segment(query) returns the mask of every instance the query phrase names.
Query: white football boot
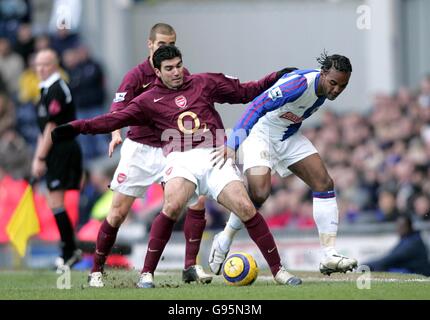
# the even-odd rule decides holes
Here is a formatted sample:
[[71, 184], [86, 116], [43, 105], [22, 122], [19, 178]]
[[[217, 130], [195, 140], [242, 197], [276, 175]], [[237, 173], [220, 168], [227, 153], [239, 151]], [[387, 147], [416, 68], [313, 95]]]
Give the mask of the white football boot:
[[348, 271], [352, 271], [356, 268], [358, 264], [356, 259], [351, 258], [338, 254], [334, 254], [327, 257], [322, 260], [319, 267], [321, 273], [325, 275], [329, 275], [332, 273], [341, 272], [345, 273]]
[[297, 286], [302, 284], [302, 280], [299, 278], [291, 274], [287, 271], [285, 267], [282, 266], [279, 270], [274, 278], [274, 279], [276, 283], [284, 285]]
[[209, 261], [208, 261], [210, 269], [214, 274], [219, 275], [221, 271], [221, 268], [226, 258], [229, 251], [229, 250], [226, 251], [222, 250], [220, 245], [218, 239], [221, 233], [219, 233], [214, 236], [209, 256]]
[[147, 272], [141, 274], [138, 282], [137, 285], [138, 288], [154, 288], [155, 286], [153, 282], [153, 276], [151, 273]]
[[100, 288], [100, 287], [104, 287], [103, 278], [102, 272], [92, 272], [88, 277], [88, 281], [89, 287]]

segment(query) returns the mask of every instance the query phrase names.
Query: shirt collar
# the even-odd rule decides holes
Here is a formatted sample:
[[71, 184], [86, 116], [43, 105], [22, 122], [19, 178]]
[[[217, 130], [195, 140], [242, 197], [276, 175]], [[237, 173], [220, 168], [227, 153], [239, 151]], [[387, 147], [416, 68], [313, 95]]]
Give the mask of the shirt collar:
[[39, 83], [39, 88], [44, 88], [44, 89], [48, 88], [55, 82], [61, 78], [59, 72], [55, 72], [45, 80]]

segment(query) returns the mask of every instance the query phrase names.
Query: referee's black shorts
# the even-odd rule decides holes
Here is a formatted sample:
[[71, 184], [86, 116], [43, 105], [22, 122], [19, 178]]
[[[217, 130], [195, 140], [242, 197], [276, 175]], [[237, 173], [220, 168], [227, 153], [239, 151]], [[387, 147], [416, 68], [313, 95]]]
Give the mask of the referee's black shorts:
[[52, 191], [59, 190], [79, 190], [82, 176], [82, 154], [81, 149], [77, 141], [73, 140], [74, 141], [65, 141], [58, 144], [54, 144], [51, 149], [46, 160], [47, 168], [46, 179], [48, 190]]

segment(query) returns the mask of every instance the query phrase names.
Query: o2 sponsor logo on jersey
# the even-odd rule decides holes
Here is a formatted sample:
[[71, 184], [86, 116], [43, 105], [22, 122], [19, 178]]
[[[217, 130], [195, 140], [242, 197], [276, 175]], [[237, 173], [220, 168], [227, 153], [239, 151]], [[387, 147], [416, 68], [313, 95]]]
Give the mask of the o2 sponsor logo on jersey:
[[269, 89], [268, 95], [272, 101], [274, 101], [278, 99], [283, 97], [282, 90], [278, 87], [277, 87], [270, 90]]
[[180, 96], [179, 96], [175, 98], [175, 102], [178, 107], [182, 109], [186, 107], [187, 105], [187, 99], [182, 95]]
[[303, 121], [303, 117], [298, 116], [295, 114], [289, 111], [281, 115], [280, 117], [290, 121], [294, 123], [299, 123]]
[[117, 177], [117, 182], [120, 183], [124, 182], [125, 181], [127, 177], [126, 174], [122, 173], [119, 173]]
[[121, 102], [125, 100], [125, 95], [126, 97], [127, 92], [118, 92], [115, 94], [115, 98], [113, 100], [114, 103]]

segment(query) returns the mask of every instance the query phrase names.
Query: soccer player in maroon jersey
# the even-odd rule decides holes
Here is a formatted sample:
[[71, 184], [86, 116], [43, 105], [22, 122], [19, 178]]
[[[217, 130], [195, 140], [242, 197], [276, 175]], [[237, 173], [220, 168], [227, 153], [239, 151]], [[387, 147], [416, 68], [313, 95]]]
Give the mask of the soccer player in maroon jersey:
[[160, 47], [153, 55], [154, 68], [158, 78], [153, 88], [133, 100], [125, 109], [113, 114], [104, 115], [88, 120], [78, 120], [56, 128], [53, 132], [52, 137], [54, 142], [75, 137], [78, 133], [91, 134], [105, 133], [129, 125], [151, 124], [161, 137], [163, 149], [168, 158], [164, 176], [165, 186], [164, 193], [165, 199], [162, 211], [155, 219], [151, 228], [146, 257], [140, 278], [137, 286], [143, 288], [154, 288], [153, 275], [162, 253], [171, 235], [175, 223], [186, 204], [198, 195], [208, 195], [228, 209], [236, 213], [244, 223], [252, 240], [256, 243], [266, 260], [277, 284], [298, 285], [303, 281], [288, 272], [282, 264], [273, 236], [261, 214], [257, 212], [248, 195], [238, 170], [230, 158], [222, 168], [211, 163], [213, 149], [223, 145], [225, 136], [224, 127], [220, 116], [214, 107], [214, 103], [247, 103], [272, 85], [285, 73], [285, 69], [268, 75], [259, 81], [240, 83], [238, 79], [229, 77], [222, 74], [207, 73], [184, 76], [182, 56], [178, 48], [170, 45]]
[[[115, 242], [119, 228], [127, 216], [134, 201], [138, 197], [144, 197], [147, 189], [152, 184], [161, 182], [166, 161], [161, 148], [160, 136], [155, 136], [152, 129], [148, 126], [130, 126], [125, 140], [121, 148], [121, 158], [113, 177], [110, 186], [114, 193], [111, 207], [108, 215], [99, 230], [94, 257], [94, 263], [87, 281], [90, 287], [103, 287], [103, 269], [108, 255]], [[157, 77], [152, 66], [152, 55], [161, 45], [176, 44], [176, 32], [170, 25], [163, 23], [157, 23], [151, 29], [148, 42], [149, 57], [126, 74], [116, 93], [112, 103], [110, 111], [114, 113], [124, 109], [136, 97], [152, 88]], [[196, 264], [196, 258], [198, 253], [203, 232], [206, 224], [205, 215], [205, 197], [200, 197], [195, 205], [188, 208], [184, 223], [184, 232], [186, 241], [185, 252], [185, 262], [182, 279], [186, 282], [196, 281], [202, 283], [210, 283], [212, 279], [211, 274], [206, 274], [201, 266]], [[122, 143], [121, 130], [115, 130], [112, 134], [112, 139], [109, 145], [109, 156], [111, 156], [116, 146]], [[185, 74], [189, 74], [187, 70], [184, 70]]]

